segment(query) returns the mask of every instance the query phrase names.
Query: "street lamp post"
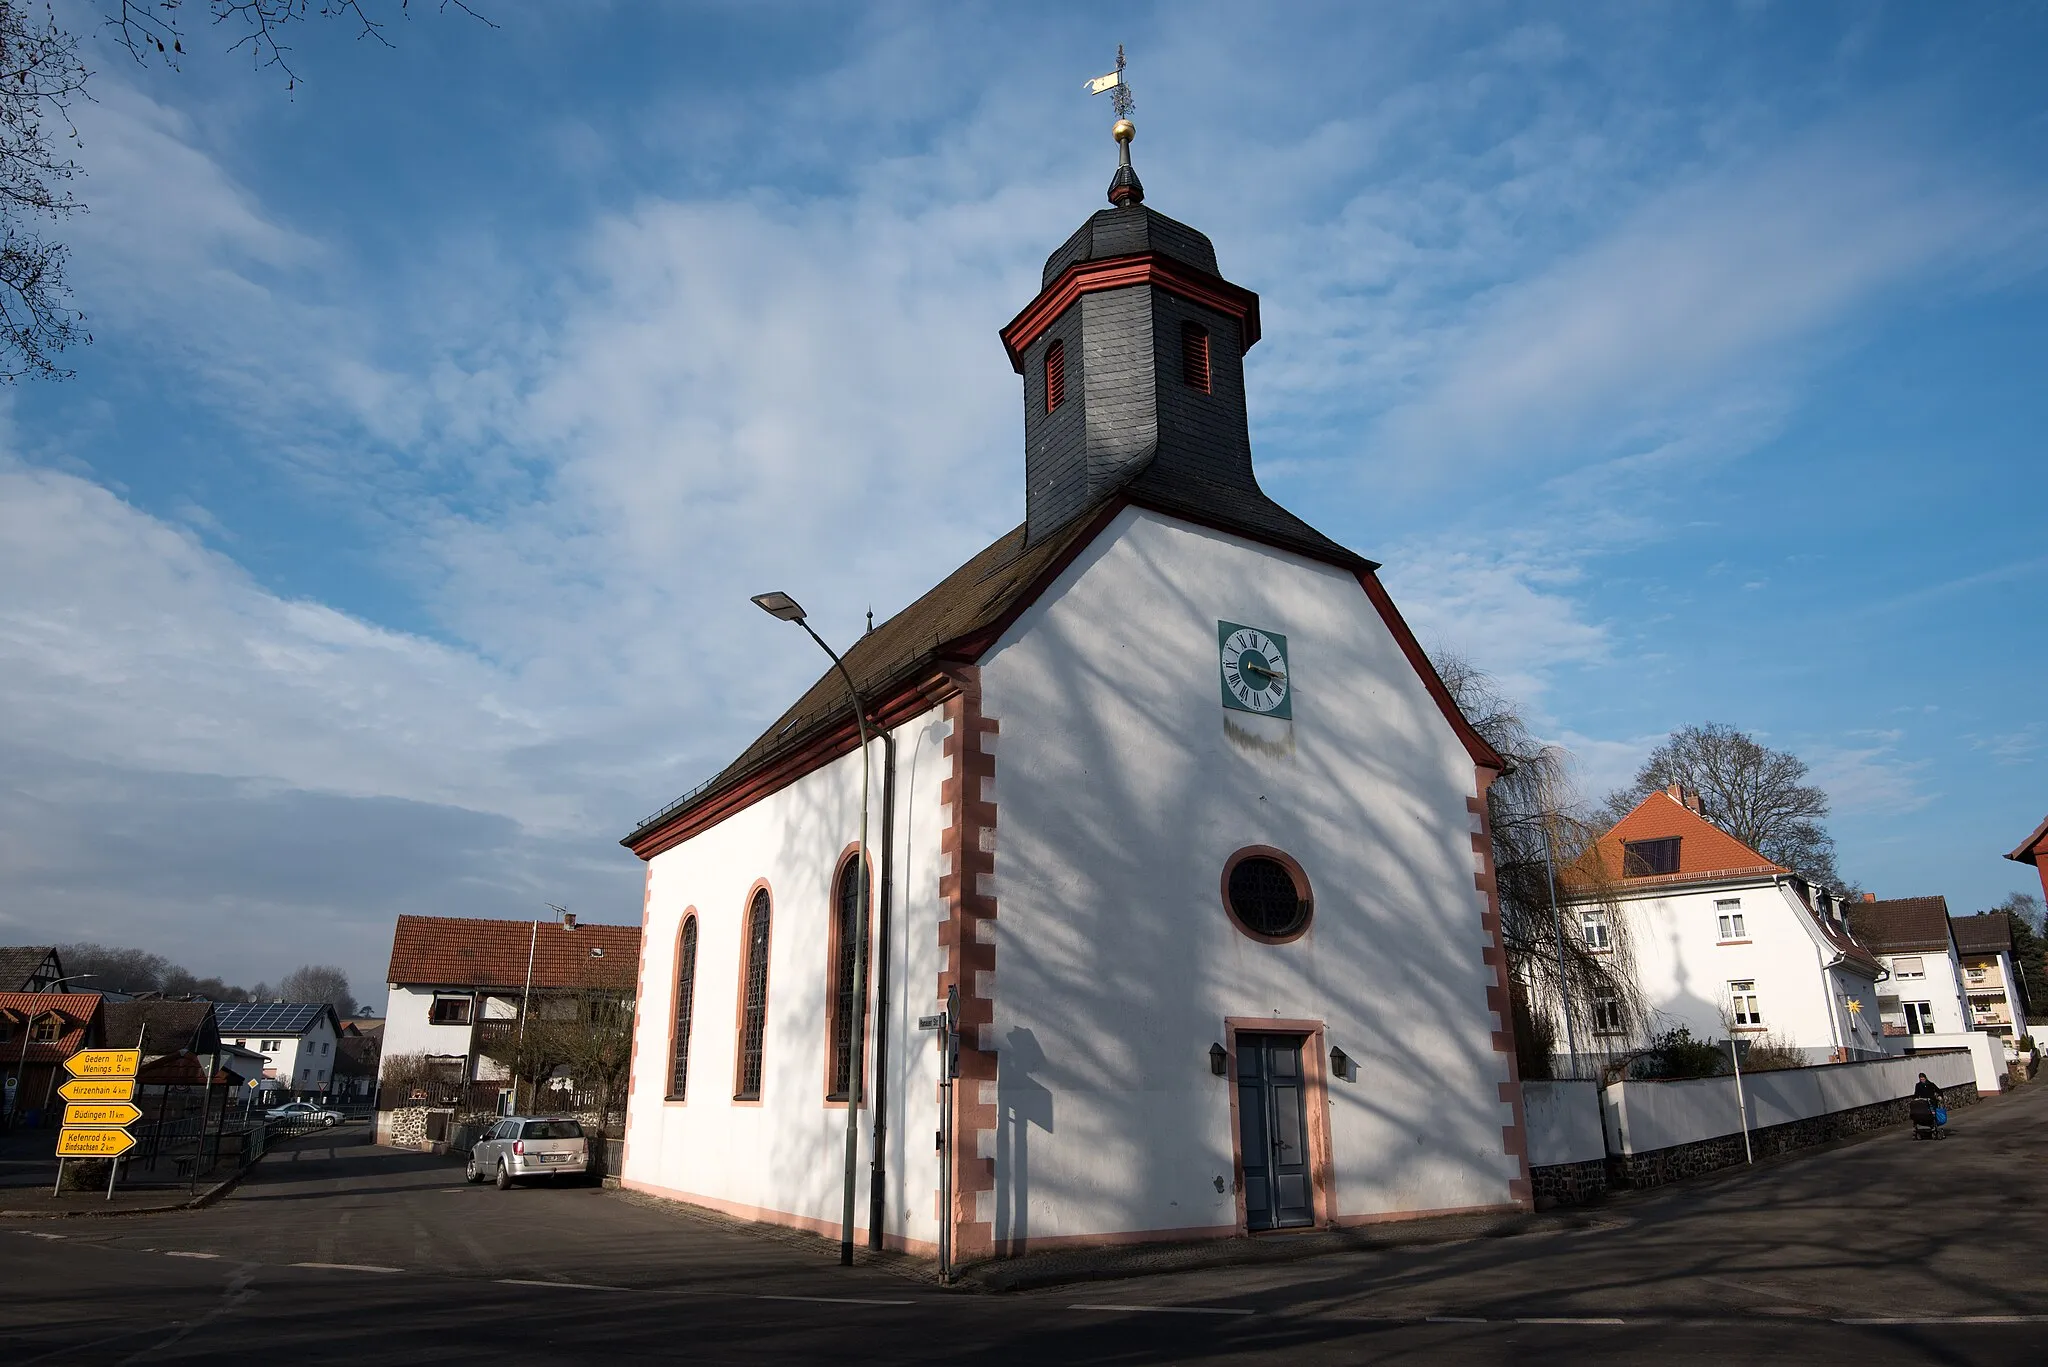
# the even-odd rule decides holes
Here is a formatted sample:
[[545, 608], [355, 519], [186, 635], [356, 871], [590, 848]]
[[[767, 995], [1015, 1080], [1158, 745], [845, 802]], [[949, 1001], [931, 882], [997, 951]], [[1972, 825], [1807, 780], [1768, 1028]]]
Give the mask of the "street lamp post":
[[750, 600], [772, 616], [801, 626], [829, 657], [846, 686], [859, 733], [862, 763], [860, 820], [857, 850], [857, 916], [853, 929], [854, 949], [853, 1015], [850, 1023], [848, 1092], [844, 1152], [844, 1176], [840, 1265], [851, 1266], [854, 1260], [854, 1221], [860, 1102], [865, 1080], [867, 1000], [867, 932], [870, 916], [870, 877], [868, 845], [869, 805], [869, 733], [865, 709], [856, 686], [839, 655], [808, 624], [804, 610], [788, 594], [777, 591], [753, 596]]

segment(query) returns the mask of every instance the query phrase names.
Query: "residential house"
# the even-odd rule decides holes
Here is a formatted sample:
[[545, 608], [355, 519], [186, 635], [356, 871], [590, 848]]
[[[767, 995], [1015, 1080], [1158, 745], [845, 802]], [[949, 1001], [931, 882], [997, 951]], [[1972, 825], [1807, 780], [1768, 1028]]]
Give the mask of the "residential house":
[[[1710, 820], [1698, 795], [1674, 786], [1650, 794], [1602, 836], [1594, 847], [1613, 905], [1591, 897], [1574, 897], [1575, 927], [1590, 947], [1624, 952], [1651, 1018], [1650, 1033], [1683, 1026], [1697, 1040], [1772, 1038], [1801, 1052], [1810, 1063], [1876, 1057], [1884, 1052], [1877, 985], [1885, 970], [1877, 958], [1851, 935], [1840, 896], [1763, 857]], [[1596, 1009], [1596, 1036], [1580, 1047], [1609, 1057], [1645, 1042], [1626, 1033], [1623, 1018]]]
[[382, 1019], [358, 1018], [341, 1021], [341, 1034], [337, 1044], [332, 1097], [337, 1100], [368, 1103], [374, 1095], [378, 1076], [383, 1027]]
[[0, 992], [44, 992], [56, 986], [64, 977], [58, 950], [53, 946], [0, 946]]
[[110, 1047], [140, 1047], [143, 1056], [137, 1078], [137, 1098], [155, 1099], [159, 1116], [167, 1105], [194, 1106], [211, 1088], [212, 1104], [219, 1105], [223, 1096], [233, 1105], [246, 1106], [251, 1099], [251, 1085], [263, 1077], [266, 1060], [261, 1053], [221, 1040], [215, 1004], [207, 1000], [147, 998], [107, 1002], [104, 1008], [105, 1034]]
[[239, 1047], [257, 1051], [264, 1059], [263, 1078], [257, 1089], [265, 1093], [324, 1096], [330, 1093], [340, 1028], [336, 1012], [326, 1003], [220, 1003], [215, 1007], [219, 1033]]
[[102, 995], [97, 993], [0, 993], [0, 1076], [4, 1076], [5, 1107], [0, 1109], [12, 1124], [50, 1124], [63, 1108], [55, 1093], [64, 1076], [64, 1063], [76, 1051], [105, 1045]]
[[[1024, 521], [845, 651], [844, 668], [871, 721], [865, 745], [837, 669], [825, 673], [723, 771], [624, 837], [647, 866], [647, 939], [621, 1180], [629, 1188], [812, 1231], [838, 1233], [849, 1107], [858, 1126], [858, 1237], [970, 1259], [1076, 1244], [1213, 1237], [1529, 1206], [1527, 1148], [1483, 795], [1503, 763], [1459, 713], [1367, 560], [1269, 499], [1253, 472], [1243, 354], [1260, 336], [1257, 296], [1222, 277], [1208, 237], [1145, 206], [1134, 169], [1121, 166], [1110, 199], [1046, 261], [1040, 292], [1000, 334], [1020, 382]], [[922, 1017], [958, 1019], [958, 1084], [941, 1093], [941, 1053]], [[873, 849], [858, 848], [865, 772]], [[797, 604], [764, 594], [764, 609], [793, 621]]]
[[[613, 983], [629, 995], [638, 973], [641, 927], [580, 922], [572, 912], [553, 920], [521, 920], [404, 915], [397, 919], [388, 976], [389, 998], [381, 1026], [380, 1077], [394, 1060], [424, 1056], [437, 1071], [433, 1087], [407, 1085], [405, 1096], [379, 1094], [380, 1117], [411, 1100], [467, 1100], [472, 1083], [504, 1083], [508, 1071], [486, 1055], [484, 1045], [493, 1029], [516, 1029], [523, 1004]], [[414, 1099], [413, 1090], [433, 1093]]]
[[1856, 940], [1876, 955], [1890, 974], [1890, 981], [1880, 984], [1877, 1002], [1885, 1036], [1956, 1035], [1975, 1028], [1964, 993], [1960, 950], [1956, 946], [1945, 897], [1933, 896], [1880, 900], [1867, 893], [1864, 900], [1848, 905], [1849, 926]]
[[2017, 971], [2010, 922], [2004, 912], [1993, 912], [1951, 919], [1961, 957], [1964, 989], [1971, 1010], [1974, 1027], [2010, 1041], [2024, 1034], [2029, 1009], [2023, 976]]

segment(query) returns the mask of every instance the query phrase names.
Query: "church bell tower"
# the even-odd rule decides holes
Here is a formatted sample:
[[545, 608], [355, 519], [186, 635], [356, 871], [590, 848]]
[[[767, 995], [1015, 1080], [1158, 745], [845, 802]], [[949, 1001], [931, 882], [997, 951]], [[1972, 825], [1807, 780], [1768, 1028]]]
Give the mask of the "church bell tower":
[[1112, 207], [1096, 212], [1045, 262], [1040, 293], [1000, 334], [1012, 363], [1024, 379], [1027, 543], [1036, 544], [1119, 488], [1170, 496], [1263, 500], [1252, 472], [1243, 369], [1243, 355], [1260, 337], [1258, 297], [1220, 277], [1213, 246], [1204, 233], [1148, 208], [1129, 152], [1136, 128], [1124, 117], [1113, 128], [1121, 159], [1108, 193]]

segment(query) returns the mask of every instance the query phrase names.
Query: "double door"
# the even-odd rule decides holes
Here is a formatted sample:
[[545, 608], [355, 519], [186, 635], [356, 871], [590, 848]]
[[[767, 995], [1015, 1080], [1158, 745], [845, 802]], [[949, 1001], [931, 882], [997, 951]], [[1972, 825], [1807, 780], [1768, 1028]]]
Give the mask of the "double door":
[[1314, 1216], [1306, 1117], [1306, 1085], [1303, 1073], [1303, 1035], [1239, 1034], [1236, 1041], [1239, 1136], [1248, 1229], [1253, 1232], [1313, 1225]]

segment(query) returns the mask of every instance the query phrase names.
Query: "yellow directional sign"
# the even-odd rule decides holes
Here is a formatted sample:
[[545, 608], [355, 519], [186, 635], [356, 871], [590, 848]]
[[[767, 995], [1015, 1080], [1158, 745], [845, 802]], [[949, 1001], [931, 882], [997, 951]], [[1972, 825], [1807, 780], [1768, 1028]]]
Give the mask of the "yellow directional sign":
[[135, 1080], [127, 1078], [74, 1078], [57, 1088], [58, 1095], [67, 1101], [122, 1102], [133, 1100]]
[[122, 1129], [65, 1129], [60, 1131], [56, 1153], [62, 1157], [114, 1157], [125, 1153], [137, 1143], [132, 1135]]
[[66, 1128], [81, 1127], [125, 1127], [140, 1119], [142, 1114], [139, 1108], [130, 1103], [107, 1104], [74, 1102], [66, 1106], [63, 1124]]
[[75, 1053], [66, 1060], [66, 1069], [74, 1077], [109, 1078], [133, 1078], [139, 1070], [140, 1053], [138, 1049], [103, 1049]]

